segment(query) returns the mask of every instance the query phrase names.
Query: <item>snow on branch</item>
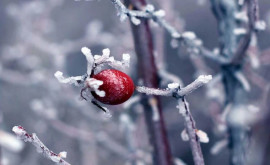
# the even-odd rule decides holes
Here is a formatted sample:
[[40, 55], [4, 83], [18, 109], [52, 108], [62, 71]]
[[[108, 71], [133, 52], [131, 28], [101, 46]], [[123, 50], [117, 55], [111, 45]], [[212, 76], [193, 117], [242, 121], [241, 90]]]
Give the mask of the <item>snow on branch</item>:
[[185, 98], [185, 97], [178, 99], [178, 104], [177, 108], [179, 109], [179, 113], [183, 116], [185, 125], [185, 130], [181, 135], [183, 140], [189, 140], [191, 149], [192, 151], [194, 162], [195, 165], [204, 165], [204, 161], [201, 149], [200, 142], [200, 141], [203, 142], [208, 143], [209, 141], [209, 139], [206, 133], [202, 131], [197, 129], [196, 126], [195, 122], [189, 108], [189, 105]]
[[159, 89], [151, 88], [140, 86], [136, 87], [136, 90], [141, 93], [144, 93], [148, 95], [154, 95], [169, 96], [173, 96], [177, 98], [182, 97], [192, 92], [196, 89], [209, 82], [212, 78], [212, 76], [210, 75], [201, 75], [194, 81], [185, 87], [180, 89], [180, 85], [178, 83], [174, 83], [168, 84], [168, 88], [166, 89]]
[[195, 33], [189, 31], [181, 33], [164, 19], [165, 14], [165, 10], [155, 10], [154, 6], [150, 4], [147, 4], [144, 9], [145, 10], [131, 10], [127, 9], [123, 3], [119, 0], [111, 0], [118, 12], [119, 17], [120, 15], [120, 20], [123, 21], [129, 17], [130, 17], [131, 22], [136, 25], [140, 24], [140, 19], [150, 19], [161, 26], [162, 27], [170, 34], [172, 38], [178, 40], [178, 41], [183, 43], [187, 46], [187, 50], [192, 53], [195, 54], [201, 54], [208, 58], [218, 62], [221, 63], [228, 63], [229, 61], [228, 59], [216, 54], [213, 52], [203, 47], [202, 42], [195, 34]]
[[58, 164], [63, 165], [69, 165], [71, 164], [67, 162], [62, 158], [66, 158], [67, 153], [64, 151], [57, 154], [50, 150], [44, 145], [42, 141], [41, 142], [35, 133], [31, 134], [28, 134], [25, 129], [21, 126], [14, 126], [12, 130], [17, 136], [19, 138], [25, 141], [26, 142], [32, 143], [36, 148], [38, 153], [42, 153], [45, 157]]

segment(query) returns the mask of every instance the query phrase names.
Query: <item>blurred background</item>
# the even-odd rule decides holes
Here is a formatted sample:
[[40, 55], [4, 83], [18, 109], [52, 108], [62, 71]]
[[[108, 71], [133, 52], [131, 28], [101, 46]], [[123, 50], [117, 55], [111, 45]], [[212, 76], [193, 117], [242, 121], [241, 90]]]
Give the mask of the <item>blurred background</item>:
[[[98, 165], [102, 164], [119, 165], [129, 164], [136, 154], [141, 164], [151, 164], [151, 148], [148, 142], [148, 137], [144, 120], [143, 110], [140, 104], [125, 104], [117, 106], [108, 106], [113, 116], [108, 119], [102, 112], [89, 102], [80, 100], [80, 88], [65, 84], [61, 84], [54, 78], [54, 73], [59, 70], [67, 76], [78, 76], [86, 73], [86, 59], [80, 51], [81, 47], [86, 46], [90, 48], [93, 54], [101, 54], [103, 48], [109, 48], [116, 59], [121, 59], [122, 53], [129, 53], [131, 57], [131, 65], [125, 72], [131, 76], [137, 85], [137, 60], [129, 21], [121, 22], [111, 1], [103, 0], [96, 1], [78, 0], [0, 0], [0, 7], [0, 155], [1, 165], [46, 165], [54, 163], [36, 152], [32, 145], [18, 140], [11, 130], [14, 125], [21, 125], [30, 133], [35, 132], [48, 148], [57, 153], [67, 151], [67, 161], [74, 165]], [[259, 53], [265, 56], [256, 72], [260, 77], [253, 78], [249, 95], [251, 108], [259, 117], [258, 113], [264, 114], [264, 118], [252, 119], [250, 146], [251, 150], [247, 154], [248, 164], [270, 164], [267, 156], [270, 152], [269, 107], [269, 98], [266, 86], [269, 82], [270, 76], [269, 72], [270, 54], [270, 0], [259, 0], [260, 16], [267, 24], [266, 30], [259, 33], [258, 38]], [[218, 153], [212, 150], [217, 142], [224, 141], [224, 134], [220, 133], [221, 126], [216, 123], [215, 115], [222, 110], [218, 102], [224, 100], [221, 86], [218, 84], [211, 88], [205, 87], [199, 89], [187, 97], [190, 107], [198, 128], [207, 133], [211, 142], [201, 145], [205, 159], [206, 165], [224, 165], [229, 164], [229, 151], [226, 147]], [[198, 37], [202, 39], [204, 46], [212, 50], [218, 47], [218, 37], [217, 22], [211, 11], [209, 2], [205, 0], [172, 0], [175, 17], [171, 23], [181, 30], [194, 31]], [[163, 110], [171, 149], [174, 157], [188, 164], [193, 164], [189, 143], [181, 140], [181, 133], [184, 128], [183, 121], [176, 108], [176, 100], [169, 98], [162, 98]], [[164, 46], [167, 70], [181, 78], [184, 84], [190, 84], [201, 72], [185, 50], [180, 47], [175, 48], [175, 44], [168, 35], [164, 40]], [[207, 67], [203, 73], [216, 75], [220, 69], [212, 61], [204, 60]], [[151, 24], [156, 44], [155, 49], [159, 55], [158, 38], [154, 35], [160, 33], [160, 27]], [[163, 8], [159, 1], [150, 1], [158, 8]], [[247, 76], [251, 74], [247, 72]]]

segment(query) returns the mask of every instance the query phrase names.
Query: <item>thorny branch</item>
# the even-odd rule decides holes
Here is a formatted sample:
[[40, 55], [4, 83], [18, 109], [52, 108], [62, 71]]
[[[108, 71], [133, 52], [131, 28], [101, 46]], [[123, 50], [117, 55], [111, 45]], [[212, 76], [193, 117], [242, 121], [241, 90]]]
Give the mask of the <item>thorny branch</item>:
[[37, 151], [37, 152], [42, 153], [45, 157], [58, 164], [63, 165], [69, 165], [71, 164], [67, 162], [62, 158], [66, 158], [66, 152], [61, 152], [58, 154], [55, 153], [47, 148], [39, 139], [35, 133], [31, 134], [28, 134], [25, 129], [21, 126], [14, 126], [12, 130], [17, 136], [19, 138], [25, 141], [25, 142], [29, 142], [33, 144], [36, 147]]

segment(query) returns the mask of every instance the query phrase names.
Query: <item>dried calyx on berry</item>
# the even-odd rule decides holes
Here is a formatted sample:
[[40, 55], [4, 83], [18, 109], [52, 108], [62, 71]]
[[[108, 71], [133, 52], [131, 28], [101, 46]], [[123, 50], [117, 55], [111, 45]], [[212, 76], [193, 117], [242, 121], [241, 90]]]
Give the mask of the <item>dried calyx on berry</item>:
[[96, 74], [95, 75], [95, 71], [100, 69], [103, 64], [107, 64], [114, 68], [119, 68], [128, 67], [130, 58], [129, 54], [123, 54], [123, 57], [121, 61], [114, 60], [114, 57], [110, 56], [110, 49], [105, 49], [102, 51], [103, 55], [92, 55], [91, 50], [85, 47], [84, 46], [81, 50], [86, 57], [87, 63], [87, 72], [84, 76], [80, 76], [65, 78], [63, 77], [63, 73], [59, 71], [55, 73], [55, 77], [57, 78], [59, 82], [64, 83], [74, 84], [74, 85], [83, 87], [81, 91], [81, 97], [87, 100], [86, 98], [90, 98], [94, 104], [101, 108], [102, 110], [106, 112], [106, 108], [99, 105], [94, 101], [93, 96], [97, 100], [105, 104], [115, 105], [123, 103], [131, 97], [135, 89], [134, 84], [131, 78], [126, 74], [118, 70], [112, 69], [106, 69]]

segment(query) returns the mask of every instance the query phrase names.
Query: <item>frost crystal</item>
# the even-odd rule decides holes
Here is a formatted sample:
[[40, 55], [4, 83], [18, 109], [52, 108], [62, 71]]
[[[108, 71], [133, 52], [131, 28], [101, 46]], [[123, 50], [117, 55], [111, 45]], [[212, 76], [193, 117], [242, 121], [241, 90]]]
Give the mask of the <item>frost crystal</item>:
[[27, 132], [19, 126], [14, 126], [12, 129], [13, 132], [18, 136], [22, 136]]
[[255, 24], [255, 28], [260, 31], [262, 31], [266, 29], [266, 23], [265, 22], [261, 20], [262, 21], [257, 21]]
[[182, 35], [183, 37], [190, 40], [194, 40], [196, 37], [195, 33], [194, 32], [186, 31], [188, 32], [184, 32]]
[[83, 78], [82, 76], [78, 76], [74, 77], [64, 78], [63, 73], [59, 71], [56, 71], [54, 75], [60, 83], [64, 83], [73, 84], [76, 86], [80, 86], [79, 85], [78, 81], [83, 79]]
[[138, 18], [134, 17], [131, 17], [131, 22], [135, 25], [139, 25], [141, 22]]
[[233, 29], [235, 30], [233, 31], [235, 35], [243, 35], [247, 33], [247, 30], [243, 28], [235, 28], [237, 29]]
[[168, 83], [168, 88], [171, 89], [175, 89], [179, 87], [180, 85], [177, 83], [170, 83], [169, 85]]
[[208, 83], [211, 79], [212, 81], [212, 75], [200, 75], [198, 78], [199, 81], [204, 83]]
[[103, 83], [103, 81], [97, 80], [93, 78], [87, 78], [86, 83], [88, 88], [89, 88], [94, 91], [95, 91], [95, 92], [98, 96], [103, 97], [105, 96], [105, 91], [102, 91], [98, 89]]
[[165, 12], [164, 10], [157, 10], [159, 11], [155, 11], [154, 14], [155, 15], [159, 17], [164, 17], [166, 13]]
[[146, 11], [153, 12], [155, 9], [153, 5], [149, 4], [147, 4], [145, 8]]
[[188, 141], [189, 139], [189, 137], [185, 128], [181, 133], [181, 137], [183, 141]]
[[65, 151], [63, 151], [58, 154], [61, 158], [66, 158], [67, 156], [67, 152]]
[[208, 135], [203, 131], [201, 130], [196, 130], [196, 133], [199, 138], [199, 141], [203, 143], [208, 143], [209, 141]]
[[246, 12], [244, 11], [240, 12], [235, 13], [234, 17], [239, 20], [243, 21], [244, 22], [248, 22], [248, 17]]

